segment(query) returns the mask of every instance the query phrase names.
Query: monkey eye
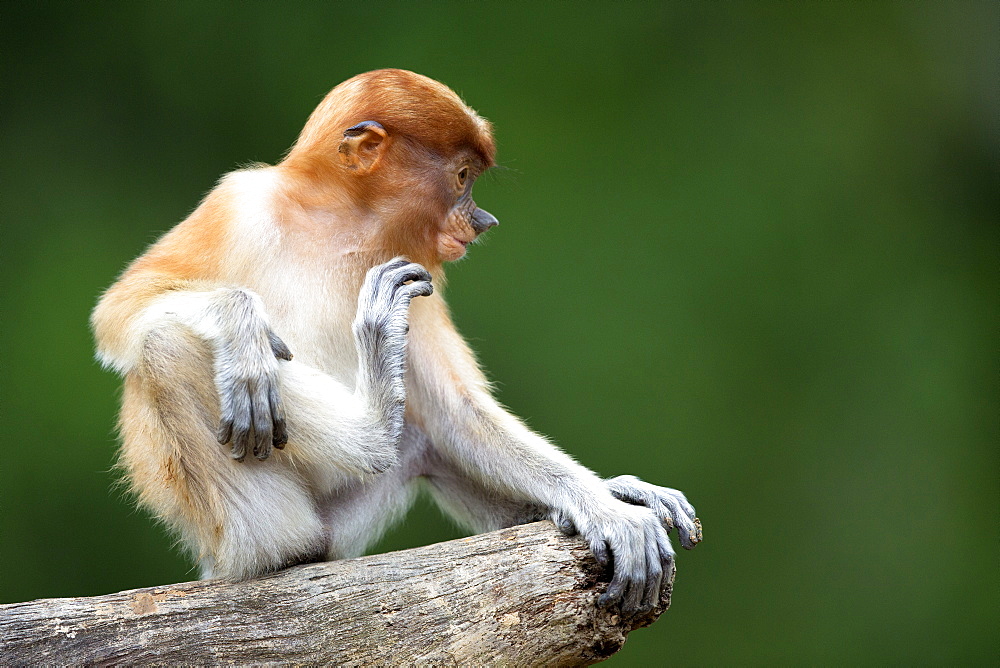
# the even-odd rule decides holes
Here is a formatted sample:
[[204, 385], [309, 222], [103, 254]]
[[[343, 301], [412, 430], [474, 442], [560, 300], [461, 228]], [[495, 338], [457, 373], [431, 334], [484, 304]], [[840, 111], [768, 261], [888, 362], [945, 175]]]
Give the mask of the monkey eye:
[[470, 171], [468, 167], [463, 167], [457, 174], [459, 186], [464, 187], [468, 179]]

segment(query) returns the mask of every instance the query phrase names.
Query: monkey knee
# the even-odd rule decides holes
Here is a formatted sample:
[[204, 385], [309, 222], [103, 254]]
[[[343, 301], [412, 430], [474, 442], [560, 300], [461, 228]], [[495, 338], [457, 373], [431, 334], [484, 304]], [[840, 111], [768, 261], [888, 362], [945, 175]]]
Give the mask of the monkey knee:
[[327, 551], [327, 540], [313, 500], [301, 484], [287, 475], [272, 470], [258, 475], [252, 475], [229, 493], [215, 544], [210, 551], [213, 576], [235, 580], [250, 578], [296, 564], [321, 560]]
[[200, 385], [211, 384], [213, 376], [213, 360], [208, 345], [185, 327], [178, 325], [167, 325], [152, 330], [143, 337], [139, 363], [134, 372], [155, 384], [172, 385]]
[[279, 526], [276, 522], [266, 524], [272, 531], [266, 534], [245, 524], [229, 526], [217, 553], [211, 561], [212, 566], [209, 577], [238, 581], [256, 577], [298, 564], [311, 563], [325, 560], [328, 550], [328, 542], [318, 520], [299, 527], [280, 526], [281, 531], [274, 531]]

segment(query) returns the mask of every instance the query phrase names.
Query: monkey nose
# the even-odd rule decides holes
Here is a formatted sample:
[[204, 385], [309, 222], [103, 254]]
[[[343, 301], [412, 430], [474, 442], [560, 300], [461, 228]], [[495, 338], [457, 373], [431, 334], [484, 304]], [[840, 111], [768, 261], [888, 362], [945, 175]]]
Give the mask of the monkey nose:
[[499, 224], [499, 221], [491, 214], [480, 208], [476, 208], [471, 217], [471, 226], [476, 233], [480, 234], [490, 228]]

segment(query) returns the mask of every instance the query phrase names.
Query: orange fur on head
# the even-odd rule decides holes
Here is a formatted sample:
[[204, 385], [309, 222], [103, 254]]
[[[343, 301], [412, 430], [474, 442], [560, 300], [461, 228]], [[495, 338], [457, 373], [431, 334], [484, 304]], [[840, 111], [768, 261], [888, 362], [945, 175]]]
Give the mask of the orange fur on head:
[[[435, 265], [464, 256], [464, 246], [477, 236], [470, 228], [448, 220], [456, 197], [442, 177], [443, 170], [456, 166], [456, 155], [471, 164], [477, 174], [494, 165], [495, 151], [491, 125], [463, 102], [449, 87], [424, 76], [400, 69], [384, 69], [358, 75], [335, 87], [312, 113], [298, 139], [279, 169], [288, 175], [289, 197], [307, 207], [324, 208], [332, 202], [354, 205], [353, 219], [377, 219], [379, 228], [370, 238], [370, 244], [387, 257], [404, 254], [421, 263]], [[346, 130], [366, 120], [380, 124], [387, 135], [381, 149], [385, 155], [369, 170], [345, 169], [339, 152]]]
[[383, 69], [360, 74], [336, 86], [313, 112], [285, 161], [285, 165], [302, 167], [311, 164], [319, 168], [323, 162], [332, 161], [345, 130], [363, 121], [378, 121], [395, 139], [404, 138], [448, 156], [467, 149], [476, 152], [485, 168], [493, 165], [495, 150], [491, 124], [470, 108], [447, 86], [429, 78], [409, 71], [397, 69]]

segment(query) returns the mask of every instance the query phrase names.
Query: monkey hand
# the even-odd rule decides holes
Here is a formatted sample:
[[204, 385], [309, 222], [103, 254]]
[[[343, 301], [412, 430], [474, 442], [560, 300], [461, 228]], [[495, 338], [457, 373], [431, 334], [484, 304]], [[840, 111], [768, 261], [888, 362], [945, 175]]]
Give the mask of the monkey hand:
[[614, 506], [600, 513], [574, 513], [572, 520], [568, 511], [554, 511], [551, 516], [558, 528], [568, 535], [580, 534], [589, 545], [594, 557], [601, 566], [612, 565], [612, 579], [606, 591], [597, 601], [600, 606], [618, 604], [624, 614], [648, 611], [660, 603], [663, 589], [672, 577], [675, 554], [663, 525], [650, 509], [613, 500]]
[[375, 266], [368, 271], [359, 295], [358, 309], [355, 324], [355, 330], [367, 328], [373, 330], [379, 330], [396, 338], [407, 333], [408, 325], [407, 313], [410, 302], [415, 296], [426, 296], [432, 294], [431, 275], [424, 267], [401, 257], [397, 257], [381, 265]]
[[700, 521], [696, 516], [695, 510], [680, 491], [647, 483], [632, 475], [624, 475], [606, 480], [607, 488], [617, 499], [632, 504], [646, 507], [653, 511], [669, 532], [675, 527], [681, 544], [686, 549], [691, 549], [702, 540], [702, 530]]
[[409, 328], [409, 306], [413, 297], [432, 295], [431, 275], [425, 268], [404, 258], [397, 258], [369, 270], [359, 294], [357, 313], [353, 326], [360, 366], [357, 386], [385, 420], [395, 441], [399, 438], [402, 428], [405, 397], [404, 379], [407, 335]]
[[216, 383], [220, 399], [220, 425], [217, 437], [220, 444], [231, 443], [231, 457], [242, 462], [250, 450], [258, 460], [268, 459], [274, 448], [282, 449], [288, 440], [284, 411], [279, 390], [278, 360], [292, 360], [292, 355], [286, 344], [267, 327], [261, 335], [232, 337], [230, 345], [221, 346], [216, 355]]

